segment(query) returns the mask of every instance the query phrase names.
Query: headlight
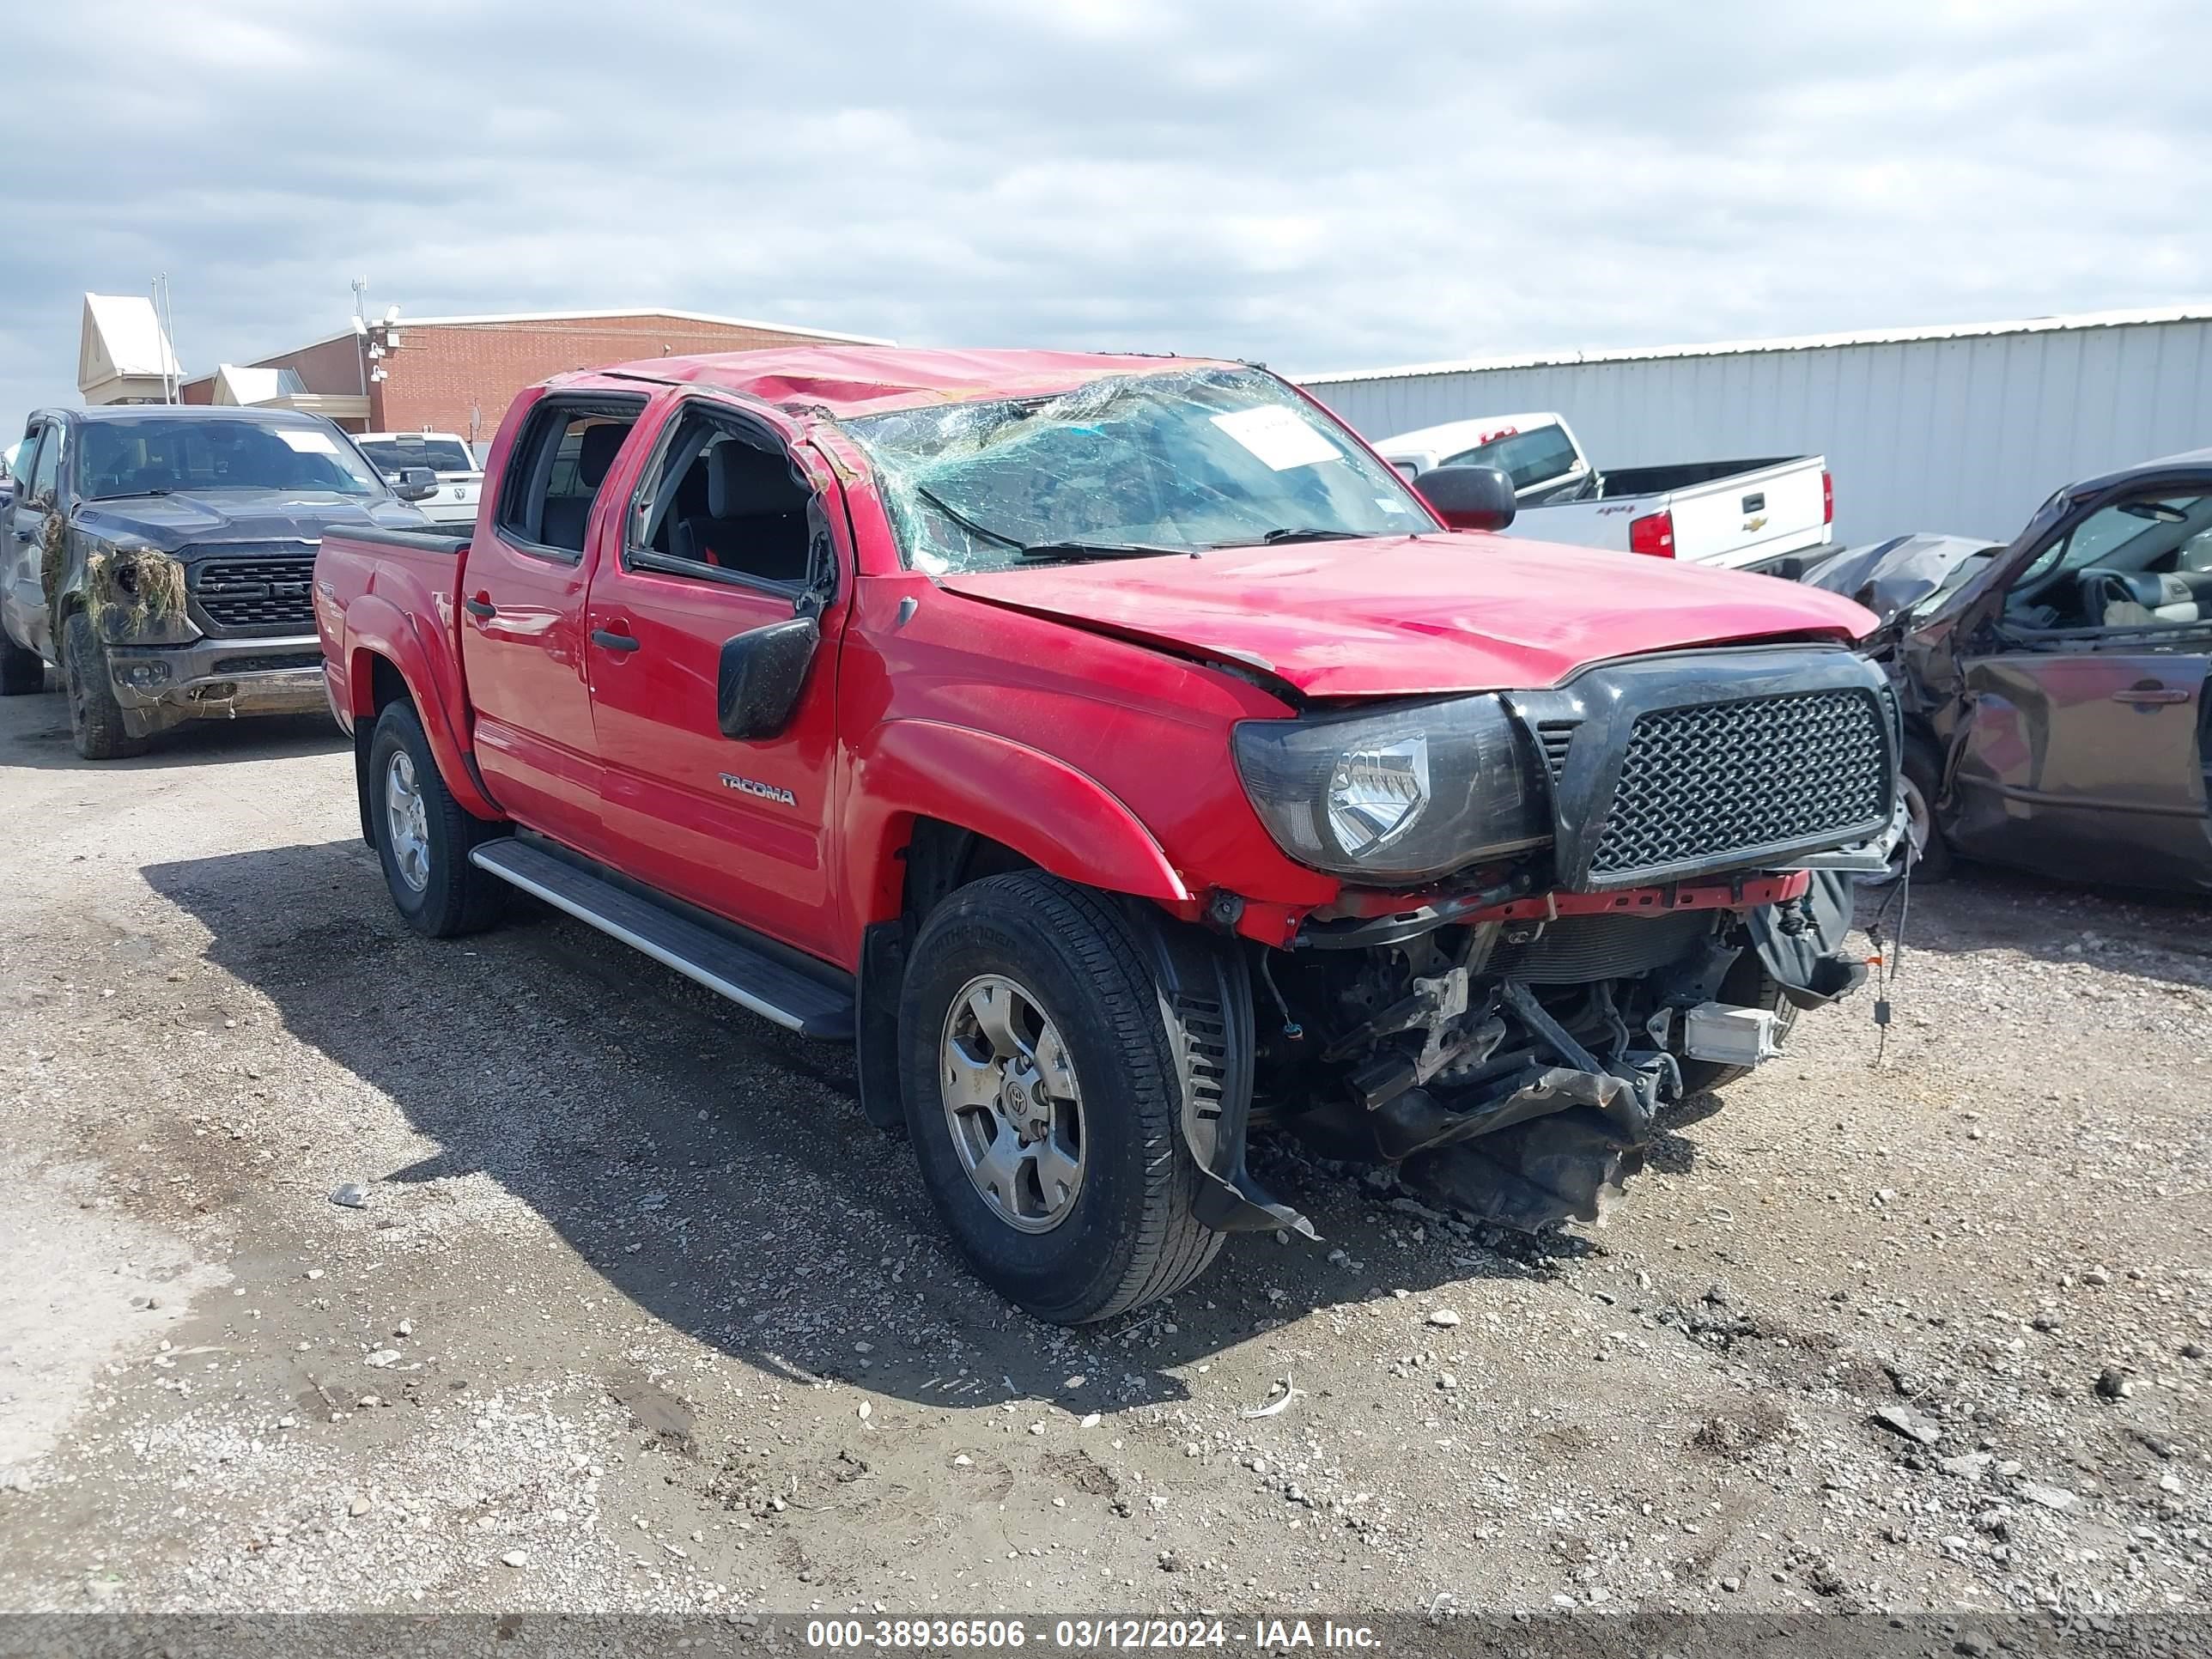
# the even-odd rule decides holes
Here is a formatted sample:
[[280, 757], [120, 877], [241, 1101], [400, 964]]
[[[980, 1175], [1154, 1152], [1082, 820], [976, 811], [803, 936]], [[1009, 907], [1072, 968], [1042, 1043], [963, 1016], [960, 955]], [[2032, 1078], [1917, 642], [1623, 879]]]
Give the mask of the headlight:
[[1247, 793], [1273, 839], [1288, 856], [1317, 869], [1374, 881], [1413, 883], [1440, 876], [1474, 860], [1541, 844], [1551, 834], [1546, 805], [1510, 718], [1495, 696], [1481, 696], [1373, 714], [1242, 722], [1234, 731], [1233, 753]]
[[88, 602], [96, 630], [108, 643], [171, 644], [188, 642], [200, 636], [187, 614], [187, 590], [184, 565], [167, 552], [131, 541], [88, 540], [84, 549]]

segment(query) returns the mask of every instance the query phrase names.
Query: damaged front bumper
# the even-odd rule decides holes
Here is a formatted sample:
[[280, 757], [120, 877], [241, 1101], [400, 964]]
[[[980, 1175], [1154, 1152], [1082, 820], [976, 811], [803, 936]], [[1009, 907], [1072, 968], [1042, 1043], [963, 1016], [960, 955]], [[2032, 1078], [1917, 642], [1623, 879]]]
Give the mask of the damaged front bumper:
[[112, 642], [106, 650], [109, 674], [126, 729], [133, 736], [147, 736], [190, 720], [327, 712], [319, 639], [311, 633], [305, 635], [245, 640], [202, 639], [175, 647]]

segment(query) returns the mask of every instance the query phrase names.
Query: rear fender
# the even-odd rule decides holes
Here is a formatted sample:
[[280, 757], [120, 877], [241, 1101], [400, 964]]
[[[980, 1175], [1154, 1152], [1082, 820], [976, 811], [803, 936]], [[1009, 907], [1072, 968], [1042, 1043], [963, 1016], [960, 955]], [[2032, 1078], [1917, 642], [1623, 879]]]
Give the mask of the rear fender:
[[440, 774], [456, 800], [475, 817], [497, 821], [507, 816], [483, 790], [452, 714], [465, 706], [459, 667], [449, 641], [428, 632], [419, 617], [372, 593], [356, 599], [347, 608], [343, 621], [346, 701], [357, 732], [373, 726], [378, 714], [373, 662], [380, 658], [391, 664], [401, 679], [422, 724]]
[[930, 817], [998, 841], [1048, 873], [1095, 889], [1152, 900], [1183, 916], [1194, 916], [1199, 905], [1156, 840], [1128, 807], [1097, 781], [1040, 750], [982, 731], [923, 720], [898, 720], [877, 726], [855, 756], [847, 823], [854, 866], [848, 875], [860, 925], [896, 919], [902, 912], [904, 872], [899, 857], [917, 817]]

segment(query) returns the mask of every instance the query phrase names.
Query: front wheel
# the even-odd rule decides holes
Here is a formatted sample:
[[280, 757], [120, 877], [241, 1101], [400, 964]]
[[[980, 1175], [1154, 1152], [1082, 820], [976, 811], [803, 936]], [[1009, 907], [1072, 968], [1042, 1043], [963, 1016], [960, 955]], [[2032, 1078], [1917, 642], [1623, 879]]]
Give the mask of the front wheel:
[[1903, 781], [1908, 817], [1908, 837], [1917, 855], [1912, 868], [1912, 878], [1922, 884], [1947, 879], [1951, 872], [1951, 853], [1943, 838], [1935, 810], [1940, 790], [1942, 762], [1937, 751], [1927, 742], [1909, 739], [1904, 755]]
[[106, 654], [88, 612], [77, 610], [64, 621], [62, 636], [62, 665], [74, 745], [82, 757], [96, 761], [123, 758], [145, 752], [149, 740], [131, 734], [114, 691]]
[[991, 877], [952, 893], [925, 921], [910, 954], [899, 1015], [902, 1088], [912, 1142], [933, 1203], [970, 1267], [991, 1287], [1040, 1318], [1068, 1325], [1102, 1320], [1171, 1293], [1200, 1273], [1218, 1252], [1223, 1237], [1196, 1219], [1194, 1209], [1201, 1178], [1181, 1133], [1181, 1084], [1162, 996], [1120, 916], [1096, 894], [1035, 872]]
[[1933, 746], [1917, 737], [1906, 739], [1899, 787], [1905, 817], [1905, 832], [1884, 871], [1855, 878], [1863, 886], [1884, 886], [1898, 881], [1910, 868], [1913, 880], [1923, 884], [1943, 881], [1951, 874], [1951, 855], [1936, 817], [1935, 806], [1940, 787], [1942, 760]]

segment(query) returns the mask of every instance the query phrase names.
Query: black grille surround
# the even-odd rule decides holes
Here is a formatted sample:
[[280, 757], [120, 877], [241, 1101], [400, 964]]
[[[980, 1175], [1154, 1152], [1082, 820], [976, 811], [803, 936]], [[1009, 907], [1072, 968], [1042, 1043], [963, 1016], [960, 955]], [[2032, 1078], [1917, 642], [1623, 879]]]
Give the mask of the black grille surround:
[[179, 556], [187, 560], [187, 589], [194, 621], [208, 635], [216, 637], [296, 635], [313, 632], [313, 587], [315, 547], [310, 543], [209, 544], [183, 550]]
[[1552, 782], [1558, 879], [1565, 889], [1589, 891], [1759, 869], [1869, 839], [1887, 827], [1895, 804], [1899, 751], [1893, 702], [1879, 667], [1842, 647], [1750, 647], [1627, 660], [1590, 670], [1556, 691], [1513, 694], [1509, 700], [1528, 727]]

